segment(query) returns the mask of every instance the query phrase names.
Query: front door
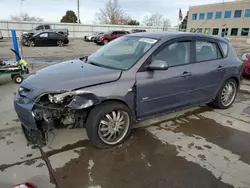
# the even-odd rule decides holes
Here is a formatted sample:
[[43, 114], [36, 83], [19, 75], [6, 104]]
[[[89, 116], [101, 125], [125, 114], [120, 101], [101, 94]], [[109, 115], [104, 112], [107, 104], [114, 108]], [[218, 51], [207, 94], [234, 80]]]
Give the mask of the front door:
[[136, 97], [137, 105], [137, 117], [142, 118], [155, 115], [156, 114], [172, 111], [176, 109], [184, 107], [190, 105], [190, 94], [192, 85], [191, 80], [193, 70], [190, 66], [191, 58], [190, 52], [191, 46], [191, 40], [187, 41], [179, 40], [168, 43], [156, 51], [156, 53], [152, 57], [151, 63], [154, 60], [163, 60], [167, 62], [169, 67], [168, 70], [159, 70], [151, 71], [146, 69], [142, 71], [137, 73], [136, 78], [136, 85], [137, 93]]

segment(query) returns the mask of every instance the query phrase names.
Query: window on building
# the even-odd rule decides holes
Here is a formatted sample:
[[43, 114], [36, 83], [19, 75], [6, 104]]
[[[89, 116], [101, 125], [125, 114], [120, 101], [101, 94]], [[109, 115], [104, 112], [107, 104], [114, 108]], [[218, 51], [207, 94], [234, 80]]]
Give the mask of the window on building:
[[241, 35], [242, 36], [248, 36], [249, 34], [249, 28], [242, 28]]
[[214, 28], [212, 34], [213, 35], [218, 35], [219, 33], [219, 28]]
[[207, 15], [207, 19], [213, 19], [213, 12], [208, 12]]
[[228, 35], [228, 28], [223, 28], [222, 31], [222, 35], [223, 37]]
[[197, 30], [195, 28], [191, 28], [190, 31], [190, 32], [194, 32], [193, 33]]
[[235, 10], [234, 17], [235, 18], [240, 18], [242, 13], [242, 10]]
[[205, 13], [200, 13], [199, 16], [199, 20], [204, 20], [205, 18]]
[[231, 18], [231, 11], [225, 11], [224, 19], [225, 18]]
[[197, 20], [197, 14], [195, 13], [196, 14], [192, 14], [192, 20]]
[[231, 31], [231, 36], [237, 36], [238, 34], [238, 28], [232, 28]]
[[196, 60], [197, 62], [204, 61], [215, 60], [213, 59], [221, 58], [218, 56], [217, 49], [218, 51], [216, 44], [214, 43], [203, 41], [196, 41]]
[[215, 17], [215, 19], [221, 19], [222, 13], [221, 11], [217, 11]]
[[250, 17], [250, 9], [246, 9], [245, 12], [245, 16], [243, 17]]

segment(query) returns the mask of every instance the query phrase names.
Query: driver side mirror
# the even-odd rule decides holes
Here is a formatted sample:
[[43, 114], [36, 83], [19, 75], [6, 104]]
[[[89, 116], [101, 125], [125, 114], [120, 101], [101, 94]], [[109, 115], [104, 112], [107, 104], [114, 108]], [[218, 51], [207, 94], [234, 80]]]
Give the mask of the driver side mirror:
[[167, 62], [162, 60], [153, 60], [147, 68], [149, 69], [147, 70], [167, 70], [168, 68], [169, 67]]

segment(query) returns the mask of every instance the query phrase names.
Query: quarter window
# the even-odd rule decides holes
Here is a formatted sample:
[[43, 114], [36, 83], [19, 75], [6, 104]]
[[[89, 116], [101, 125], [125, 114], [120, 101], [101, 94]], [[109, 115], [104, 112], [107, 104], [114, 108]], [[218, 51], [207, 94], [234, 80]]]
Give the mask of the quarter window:
[[216, 44], [214, 43], [202, 41], [196, 41], [196, 60], [197, 62], [204, 61], [213, 60], [219, 58]]
[[206, 19], [205, 18], [205, 13], [200, 13], [199, 15], [199, 19], [202, 20]]
[[224, 19], [225, 18], [231, 18], [231, 11], [225, 11]]
[[228, 52], [228, 44], [227, 44], [224, 42], [220, 42], [220, 45], [223, 52], [224, 56], [226, 56]]
[[215, 17], [215, 19], [221, 19], [222, 13], [221, 11], [217, 11]]
[[190, 50], [191, 42], [177, 42], [169, 45], [160, 51], [160, 52], [151, 58], [154, 60], [162, 60], [167, 62], [170, 67], [173, 66], [183, 65], [186, 64], [190, 63]]
[[242, 10], [235, 10], [234, 17], [235, 18], [240, 18], [242, 13]]

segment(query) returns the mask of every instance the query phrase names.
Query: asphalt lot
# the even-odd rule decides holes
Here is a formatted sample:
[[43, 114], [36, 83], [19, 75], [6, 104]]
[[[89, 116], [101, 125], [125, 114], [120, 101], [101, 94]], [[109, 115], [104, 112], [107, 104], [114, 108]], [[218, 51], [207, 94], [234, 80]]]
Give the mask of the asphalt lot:
[[[120, 146], [105, 150], [95, 149], [89, 142], [84, 129], [59, 130], [49, 147], [37, 148], [28, 147], [20, 127], [20, 123], [13, 109], [13, 93], [19, 88], [8, 77], [0, 80], [0, 188], [11, 188], [14, 184], [26, 181], [34, 182], [40, 188], [143, 188], [158, 188], [167, 187], [182, 188], [186, 187], [209, 188], [215, 187], [222, 188], [226, 187], [245, 188], [250, 187], [250, 80], [245, 80], [233, 106], [227, 110], [215, 110], [205, 106], [197, 107], [162, 116], [138, 123], [130, 138]], [[82, 52], [88, 54], [100, 47], [80, 40], [73, 44], [82, 46], [82, 50], [66, 54], [67, 47], [63, 48], [63, 52], [57, 47], [28, 49], [30, 59], [43, 61], [47, 60], [60, 61], [65, 59], [79, 57]], [[52, 55], [57, 53], [64, 54], [62, 59]], [[43, 54], [42, 58], [36, 55], [37, 51]], [[1, 47], [0, 57], [3, 52]]]

